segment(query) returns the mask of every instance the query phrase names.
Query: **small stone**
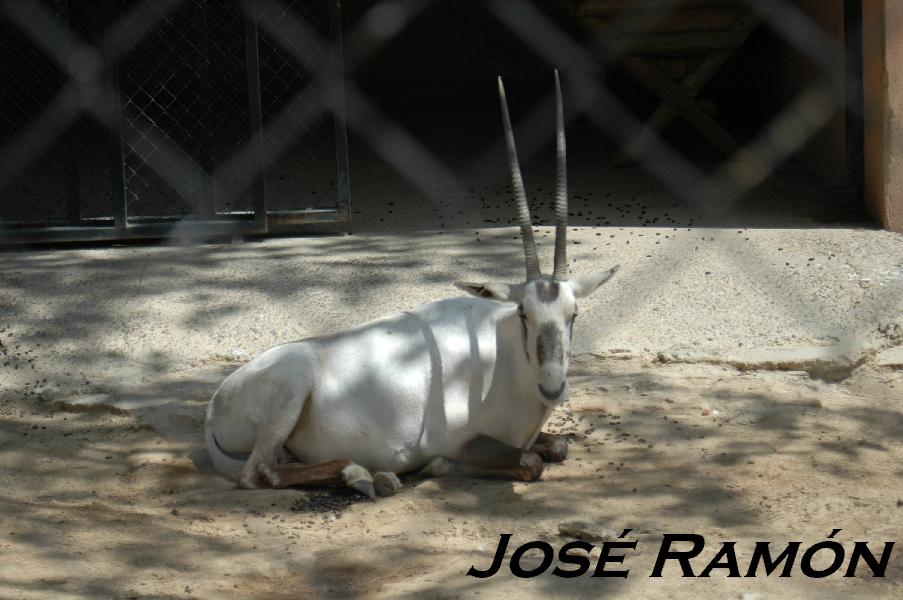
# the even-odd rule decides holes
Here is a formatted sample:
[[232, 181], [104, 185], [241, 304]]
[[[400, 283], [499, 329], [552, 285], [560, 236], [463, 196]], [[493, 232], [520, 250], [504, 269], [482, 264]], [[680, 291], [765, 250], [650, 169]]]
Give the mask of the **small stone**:
[[590, 542], [599, 542], [609, 540], [613, 540], [617, 538], [617, 532], [611, 529], [594, 523], [583, 521], [573, 521], [559, 524], [558, 529], [558, 533], [562, 536]]

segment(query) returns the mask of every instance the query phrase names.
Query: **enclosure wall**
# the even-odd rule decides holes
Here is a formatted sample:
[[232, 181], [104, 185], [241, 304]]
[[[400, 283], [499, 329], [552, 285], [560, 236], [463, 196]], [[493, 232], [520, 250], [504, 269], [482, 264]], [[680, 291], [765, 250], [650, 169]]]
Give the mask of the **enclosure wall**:
[[866, 200], [870, 209], [884, 227], [891, 230], [903, 232], [903, 1], [864, 0], [863, 7], [864, 33], [863, 37], [866, 138], [865, 148]]

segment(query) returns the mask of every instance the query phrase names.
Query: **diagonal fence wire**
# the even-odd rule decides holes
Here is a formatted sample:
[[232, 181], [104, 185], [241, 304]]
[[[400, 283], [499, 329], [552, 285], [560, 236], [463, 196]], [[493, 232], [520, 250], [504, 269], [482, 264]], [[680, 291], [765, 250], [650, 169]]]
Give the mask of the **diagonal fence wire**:
[[[795, 8], [780, 0], [770, 0], [761, 4], [751, 3], [766, 21], [790, 42], [814, 59], [823, 72], [823, 79], [803, 91], [751, 141], [708, 178], [654, 134], [646, 134], [647, 142], [637, 157], [647, 169], [662, 178], [677, 195], [701, 211], [715, 215], [733, 208], [748, 192], [761, 183], [784, 161], [793, 155], [845, 105], [843, 82], [853, 79], [838, 56], [842, 56], [818, 26]], [[501, 20], [553, 64], [568, 64], [573, 87], [586, 92], [577, 102], [578, 108], [586, 111], [595, 123], [617, 137], [619, 142], [626, 145], [634, 138], [630, 133], [643, 127], [606, 89], [596, 83], [600, 66], [588, 52], [571, 41], [527, 1], [521, 0], [497, 0], [492, 5]], [[762, 281], [763, 256], [750, 257], [728, 243], [726, 250], [733, 261], [756, 280]], [[822, 307], [804, 303], [791, 287], [785, 286], [784, 293], [790, 294], [782, 303], [786, 313], [804, 317], [802, 307], [807, 306], [825, 320], [830, 319]], [[890, 290], [874, 299], [873, 304], [878, 307], [896, 291]], [[630, 303], [626, 297], [619, 305], [630, 306], [630, 313], [639, 310], [639, 303]], [[651, 277], [651, 262], [649, 267], [634, 275], [639, 278]], [[689, 244], [686, 240], [675, 249], [689, 252]], [[610, 127], [611, 122], [623, 124], [619, 127]], [[676, 271], [669, 274], [669, 278], [676, 277]]]
[[[731, 207], [746, 192], [755, 187], [820, 128], [838, 105], [837, 95], [828, 92], [844, 79], [827, 36], [808, 17], [782, 0], [750, 3], [779, 33], [810, 56], [832, 77], [829, 85], [808, 89], [754, 141], [737, 154], [710, 179], [655, 135], [648, 136], [640, 161], [682, 198], [704, 212], [719, 212]], [[43, 148], [33, 140], [51, 143], [81, 107], [89, 109], [108, 126], [110, 91], [97, 88], [101, 53], [76, 39], [36, 4], [23, 11], [22, 4], [7, 1], [3, 6], [5, 13], [67, 71], [80, 88], [75, 93], [66, 88], [35, 123], [34, 130], [23, 132], [20, 143], [11, 143], [3, 154], [0, 182], [29, 163]], [[608, 57], [606, 63], [568, 38], [525, 0], [497, 0], [490, 5], [503, 23], [554, 64], [566, 65], [577, 108], [624, 143], [635, 137], [643, 126], [604, 86], [596, 83], [599, 74], [617, 57]], [[391, 164], [428, 196], [435, 187], [428, 180], [437, 177], [447, 182], [439, 187], [461, 193], [452, 174], [401, 128], [394, 127], [353, 87], [349, 95], [358, 109], [349, 120]], [[206, 178], [179, 147], [162, 137], [152, 119], [127, 118], [143, 135], [126, 140], [149, 157], [149, 166], [193, 206]], [[349, 43], [353, 55], [364, 55], [399, 33], [430, 2], [381, 2], [369, 11], [356, 35], [364, 41]], [[104, 37], [113, 62], [151, 33], [156, 25], [185, 3], [177, 0], [158, 3], [140, 3], [127, 15], [111, 26]], [[285, 19], [291, 8], [275, 2], [265, 2], [256, 17], [277, 42], [299, 59], [304, 60], [325, 44], [301, 18]], [[270, 134], [277, 150], [267, 159], [270, 164], [280, 157], [288, 143], [308, 127], [328, 106], [317, 106], [315, 94], [298, 94], [274, 121]], [[235, 189], [222, 183], [223, 171], [252, 178], [255, 170], [268, 166], [255, 164], [245, 147], [226, 160], [215, 179], [221, 189]], [[676, 0], [664, 0], [659, 8], [665, 13], [676, 4]], [[234, 201], [235, 192], [226, 192], [226, 205]], [[346, 70], [353, 72], [357, 56], [353, 56]], [[87, 102], [99, 95], [107, 102]], [[297, 119], [301, 105], [308, 113]], [[323, 78], [323, 71], [317, 68], [316, 78]], [[286, 31], [286, 23], [293, 23], [292, 31]], [[527, 141], [527, 150], [538, 146]], [[245, 11], [252, 4], [244, 1]]]
[[[391, 121], [349, 80], [343, 82], [346, 97], [352, 109], [348, 115], [348, 125], [371, 144], [373, 148], [409, 182], [418, 189], [437, 210], [444, 211], [441, 200], [450, 195], [465, 199], [464, 189], [457, 183], [454, 174], [407, 130]], [[309, 27], [295, 19], [287, 20], [281, 17], [291, 10], [284, 6], [279, 7], [275, 1], [268, 4], [273, 9], [260, 11], [255, 15], [259, 26], [271, 35], [287, 51], [297, 59], [304, 60], [310, 53], [312, 47], [320, 47], [326, 43]], [[415, 10], [424, 10], [426, 2], [420, 2], [407, 11], [398, 6], [389, 16], [384, 13], [385, 9], [365, 16], [365, 28], [356, 29], [351, 35], [371, 37], [373, 30], [395, 33], [404, 22], [412, 18]], [[338, 83], [328, 80], [335, 75], [324, 69], [319, 72], [319, 77], [326, 79], [325, 85], [330, 88]], [[346, 71], [353, 71], [360, 57], [352, 55], [351, 63], [346, 65]], [[363, 45], [355, 41], [353, 36], [351, 46], [359, 48]], [[339, 107], [333, 105], [326, 108], [338, 113]], [[300, 29], [304, 35], [295, 35], [293, 29]], [[325, 98], [335, 98], [335, 94], [326, 94]], [[294, 28], [287, 27], [288, 22], [294, 23]], [[390, 25], [383, 24], [386, 20], [391, 21]]]
[[[87, 112], [112, 132], [119, 127], [117, 110], [111, 110], [111, 106], [119, 102], [118, 93], [103, 81], [100, 55], [113, 62], [126, 60], [126, 55], [161, 23], [167, 21], [176, 10], [190, 2], [169, 0], [159, 3], [140, 3], [105, 32], [102, 51], [77, 38], [40, 4], [7, 2], [3, 5], [4, 13], [38, 46], [48, 52], [49, 57], [70, 74], [72, 82], [57, 95], [40, 117], [0, 152], [0, 185], [24, 170], [47, 150], [80, 113]], [[125, 129], [123, 141], [134, 155], [193, 209], [198, 209], [205, 190], [210, 184], [206, 175], [189, 153], [139, 107], [126, 103], [122, 117], [131, 126]], [[267, 131], [277, 150], [266, 155], [271, 164], [278, 160], [300, 133], [327, 108], [317, 90], [308, 88], [298, 93], [272, 121]], [[222, 183], [235, 181], [236, 174], [250, 180], [266, 166], [255, 162], [255, 156], [250, 144], [244, 144], [230, 158], [225, 160], [213, 179], [221, 184], [219, 188], [229, 190], [223, 201], [227, 204], [235, 201], [235, 187]], [[303, 113], [306, 118], [290, 119], [284, 117]], [[150, 102], [160, 105], [152, 96]], [[131, 175], [138, 174], [134, 167]]]
[[[67, 27], [54, 17], [44, 5], [38, 2], [19, 2], [7, 0], [0, 6], [3, 15], [18, 27], [21, 32], [48, 55], [71, 79], [27, 129], [23, 131], [0, 151], [0, 186], [14, 174], [23, 171], [51, 145], [82, 111], [90, 110], [103, 121], [108, 121], [109, 106], [117, 101], [113, 91], [103, 84], [101, 76], [103, 68], [103, 52], [82, 41]], [[154, 4], [153, 11], [148, 3], [140, 4], [105, 32], [107, 59], [112, 62], [120, 60], [125, 53], [151, 32], [156, 24], [181, 4], [182, 0], [165, 0]], [[125, 23], [138, 22], [144, 24], [140, 29], [129, 28], [127, 34]]]
[[[261, 32], [307, 72], [308, 86], [283, 102], [279, 111], [272, 113], [261, 134], [273, 148], [261, 159], [247, 139], [240, 140], [237, 148], [206, 165], [147, 114], [127, 104], [123, 109], [124, 120], [132, 125], [123, 138], [128, 148], [192, 210], [201, 210], [206, 191], [215, 187], [220, 206], [236, 206], [247, 189], [230, 183], [246, 181], [273, 167], [323, 114], [339, 114], [334, 88], [343, 84], [352, 109], [347, 124], [436, 207], [450, 195], [466, 198], [454, 172], [405, 128], [386, 116], [351, 80], [359, 66], [402, 33], [435, 3], [429, 0], [385, 1], [375, 3], [345, 35], [345, 71], [336, 73], [310, 57], [322, 55], [331, 44], [292, 2], [245, 0], [241, 5], [246, 17], [254, 19]], [[822, 29], [787, 0], [767, 0], [745, 3], [781, 37], [815, 62], [824, 75], [818, 83], [804, 90], [753, 138], [712, 175], [707, 175], [660, 136], [647, 132], [636, 158], [678, 197], [702, 213], [721, 213], [732, 208], [813, 136], [844, 103], [843, 85], [853, 79], [842, 63], [842, 53]], [[132, 3], [130, 9], [104, 31], [95, 46], [62, 23], [41, 3], [7, 1], [0, 5], [3, 15], [36, 45], [69, 79], [19, 136], [0, 150], [0, 183], [22, 172], [46, 150], [80, 113], [86, 112], [110, 130], [117, 126], [110, 106], [118, 101], [115, 90], [107, 88], [102, 73], [111, 62], [122, 67], [152, 34], [193, 2], [186, 0]], [[608, 72], [620, 57], [619, 50], [598, 41], [586, 45], [575, 40], [527, 0], [492, 0], [487, 9], [526, 46], [562, 70], [572, 109], [569, 120], [583, 114], [620, 144], [629, 144], [645, 126], [608, 88]], [[542, 100], [517, 128], [526, 133], [520, 144], [526, 159], [546, 143], [535, 124], [547, 117], [549, 98]], [[661, 12], [643, 15], [649, 24], [679, 4], [679, 0], [663, 0], [657, 5]], [[498, 148], [491, 146], [467, 171], [479, 169]]]
[[[248, 181], [284, 157], [293, 143], [326, 111], [338, 113], [341, 108], [329, 101], [337, 96], [330, 91], [340, 83], [332, 72], [307, 58], [329, 44], [288, 7], [277, 2], [242, 3], [245, 10], [284, 48], [314, 72], [312, 83], [285, 103], [279, 113], [272, 115], [262, 134], [272, 149], [260, 160], [252, 144], [245, 144], [224, 160], [209, 179], [190, 154], [139, 107], [127, 102], [123, 109], [123, 120], [130, 125], [125, 131], [123, 140], [129, 151], [166, 184], [193, 210], [198, 210], [206, 189], [211, 185], [220, 191], [220, 203], [229, 206], [245, 193], [241, 186], [228, 185], [236, 181]], [[0, 184], [23, 169], [44, 152], [80, 112], [87, 111], [108, 128], [115, 131], [117, 114], [109, 106], [116, 101], [116, 91], [105, 85], [101, 78], [102, 52], [76, 37], [38, 5], [27, 11], [9, 1], [4, 8], [35, 44], [47, 51], [50, 57], [71, 73], [73, 89], [63, 89], [41, 118], [4, 149]], [[461, 193], [453, 174], [405, 129], [398, 127], [353, 87], [348, 95], [357, 109], [349, 122], [411, 182], [429, 197], [438, 196], [437, 187], [447, 196]], [[349, 70], [371, 50], [388, 41], [404, 24], [429, 6], [429, 1], [381, 4], [372, 9], [350, 37], [352, 52]], [[156, 7], [143, 2], [113, 25], [104, 37], [108, 60], [116, 61], [153, 32], [156, 25], [168, 19], [184, 3], [171, 0]], [[131, 178], [139, 176], [138, 166], [130, 169]], [[59, 51], [62, 46], [71, 49], [66, 53]]]
[[[842, 91], [821, 84], [807, 89], [752, 142], [743, 147], [712, 178], [706, 175], [654, 133], [644, 132], [646, 143], [638, 148], [638, 159], [644, 167], [658, 177], [679, 197], [704, 214], [723, 214], [738, 203], [743, 195], [759, 184], [782, 162], [791, 156], [825, 124], [845, 101]], [[598, 83], [602, 71], [612, 60], [599, 63], [594, 56], [559, 29], [527, 0], [496, 0], [491, 5], [501, 21], [552, 64], [561, 65], [578, 110], [586, 114], [596, 125], [615, 137], [620, 144], [627, 145], [644, 129], [643, 125], [605, 86]], [[824, 64], [830, 59], [827, 44], [819, 38], [819, 43], [808, 44], [817, 48]], [[765, 14], [769, 19], [773, 19], [774, 10]], [[836, 65], [836, 61], [823, 66]]]

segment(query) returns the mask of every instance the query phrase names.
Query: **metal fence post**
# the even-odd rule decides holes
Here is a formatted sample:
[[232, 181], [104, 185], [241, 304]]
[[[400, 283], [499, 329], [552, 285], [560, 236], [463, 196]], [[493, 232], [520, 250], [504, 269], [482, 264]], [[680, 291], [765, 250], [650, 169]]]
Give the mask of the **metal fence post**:
[[[198, 81], [198, 95], [202, 105], [206, 108], [211, 106], [213, 102], [210, 79], [210, 50], [208, 24], [208, 5], [207, 0], [198, 0], [192, 3], [193, 14], [195, 25], [193, 29], [194, 37], [195, 65]], [[206, 218], [213, 218], [216, 214], [214, 181], [211, 175], [213, 164], [209, 146], [210, 138], [206, 137], [200, 141], [198, 149], [198, 159], [204, 173], [204, 184], [199, 203], [201, 215]]]
[[263, 231], [267, 231], [268, 221], [265, 188], [263, 124], [261, 98], [259, 48], [256, 0], [244, 0], [246, 59], [250, 134], [249, 141], [258, 163], [258, 171], [252, 183], [252, 194], [255, 220], [255, 224]]
[[127, 194], [125, 174], [123, 134], [123, 120], [121, 96], [120, 92], [118, 60], [113, 54], [108, 33], [109, 29], [116, 23], [117, 11], [114, 0], [104, 0], [103, 7], [103, 52], [106, 83], [111, 91], [110, 101], [107, 107], [110, 112], [110, 135], [109, 140], [111, 188], [111, 210], [115, 227], [120, 230], [126, 229], [128, 225], [127, 216]]
[[[64, 166], [65, 171], [64, 182], [66, 209], [66, 223], [70, 225], [77, 225], [81, 223], [79, 190], [80, 186], [80, 177], [77, 160], [77, 149], [75, 141], [75, 132], [71, 130], [63, 134], [61, 142]], [[72, 15], [70, 9], [70, 4], [68, 0], [60, 0], [57, 5], [58, 10], [62, 12], [68, 26], [72, 29]]]
[[330, 0], [329, 5], [330, 27], [332, 40], [331, 49], [331, 63], [330, 88], [327, 92], [331, 100], [335, 131], [337, 191], [337, 210], [342, 219], [347, 221], [351, 219], [350, 196], [350, 186], [348, 168], [348, 155], [345, 94], [344, 89], [344, 82], [345, 78], [342, 39], [341, 0]]

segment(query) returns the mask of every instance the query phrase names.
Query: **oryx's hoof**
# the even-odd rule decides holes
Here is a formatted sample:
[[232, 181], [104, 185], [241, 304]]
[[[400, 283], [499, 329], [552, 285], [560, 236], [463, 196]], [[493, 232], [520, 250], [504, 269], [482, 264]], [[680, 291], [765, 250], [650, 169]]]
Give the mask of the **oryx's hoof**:
[[568, 444], [565, 438], [556, 436], [550, 441], [540, 444], [541, 443], [534, 444], [531, 450], [539, 454], [543, 461], [552, 463], [564, 461], [567, 457], [568, 453]]
[[541, 456], [535, 452], [530, 451], [526, 451], [521, 454], [520, 464], [517, 470], [519, 477], [524, 481], [535, 481], [540, 478], [544, 469], [544, 465]]
[[257, 466], [257, 482], [260, 484], [259, 487], [277, 489], [282, 487], [282, 482], [276, 471], [268, 465], [264, 463], [259, 463]]
[[397, 493], [401, 487], [401, 483], [397, 475], [391, 472], [378, 472], [373, 475], [373, 484], [377, 495], [381, 497], [391, 496]]
[[372, 499], [376, 496], [373, 479], [370, 473], [365, 469], [359, 465], [352, 463], [342, 470], [342, 478], [345, 485]]

